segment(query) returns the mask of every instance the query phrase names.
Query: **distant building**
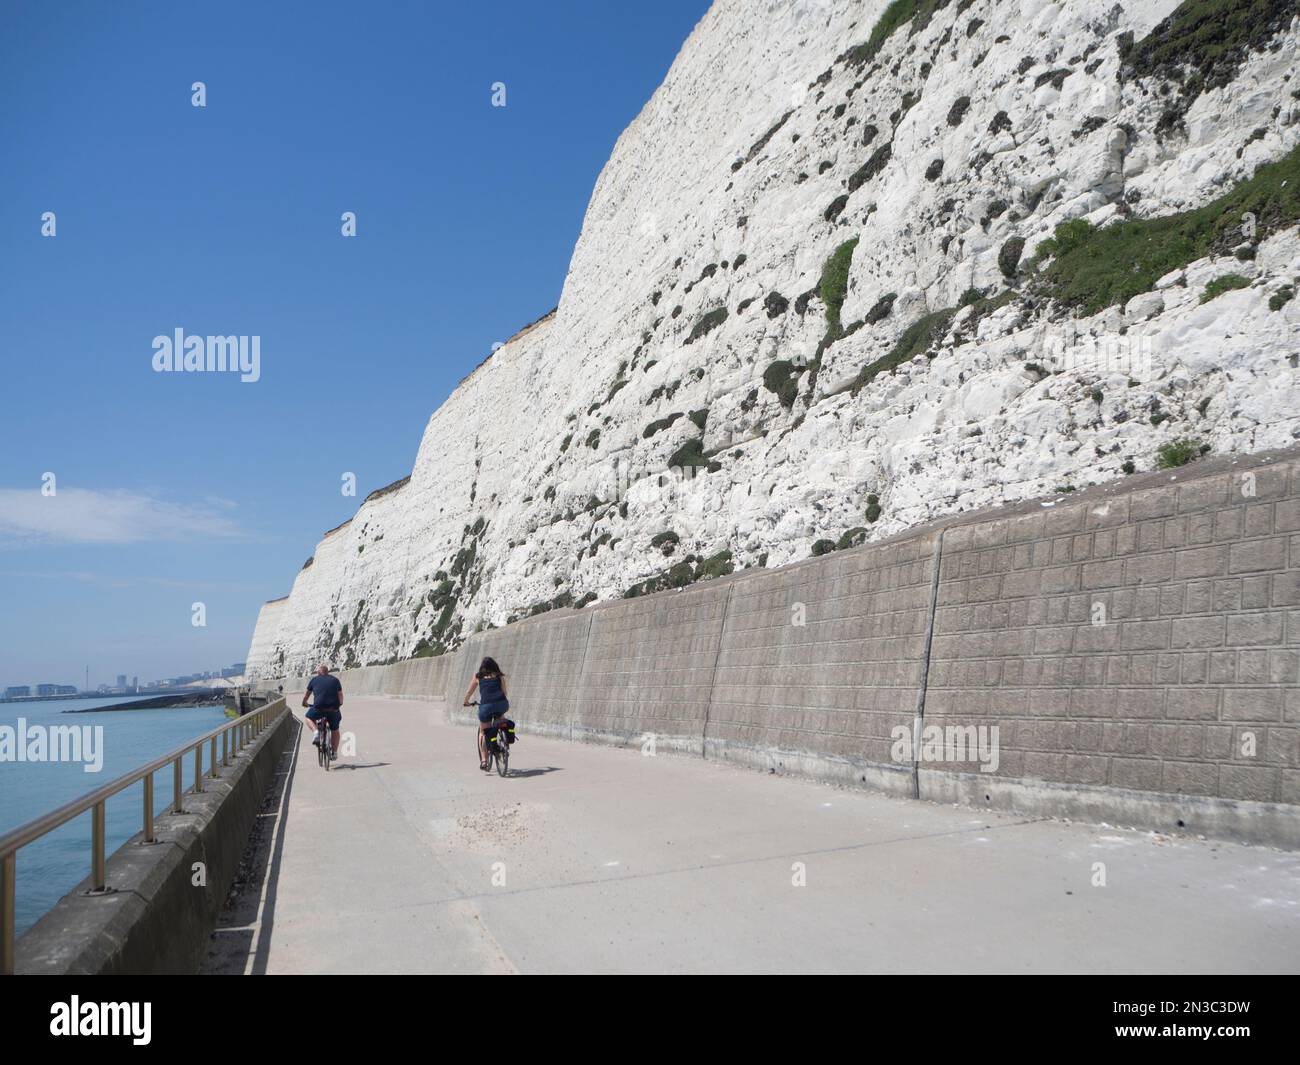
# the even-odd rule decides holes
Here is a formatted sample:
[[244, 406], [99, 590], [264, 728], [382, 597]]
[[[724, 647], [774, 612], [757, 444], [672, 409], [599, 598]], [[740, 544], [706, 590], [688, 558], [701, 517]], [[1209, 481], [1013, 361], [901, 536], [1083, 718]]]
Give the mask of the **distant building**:
[[139, 679], [138, 675], [134, 675], [132, 679], [132, 688], [138, 691], [139, 687]]
[[46, 683], [36, 685], [36, 695], [41, 696], [47, 696], [77, 694], [78, 690], [76, 686]]
[[31, 690], [30, 686], [23, 685], [19, 686], [10, 686], [5, 689], [5, 698], [14, 698], [27, 697], [31, 695]]
[[117, 677], [117, 687], [122, 688], [126, 688], [127, 676], [124, 674], [119, 674]]

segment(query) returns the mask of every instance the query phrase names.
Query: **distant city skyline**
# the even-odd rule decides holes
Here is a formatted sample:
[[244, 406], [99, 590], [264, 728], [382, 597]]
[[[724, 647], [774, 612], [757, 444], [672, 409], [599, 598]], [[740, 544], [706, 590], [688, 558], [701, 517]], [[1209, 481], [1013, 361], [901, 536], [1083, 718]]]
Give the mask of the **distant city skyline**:
[[[47, 679], [39, 681], [23, 681], [10, 678], [0, 678], [0, 689], [6, 698], [19, 695], [18, 689], [29, 689], [24, 695], [53, 694], [74, 694], [85, 691], [94, 692], [104, 689], [134, 689], [191, 683], [198, 680], [228, 678], [241, 675], [246, 663], [241, 661], [224, 666], [166, 677], [153, 678], [141, 682], [139, 674], [115, 674], [112, 682], [91, 680], [88, 684], [84, 679], [75, 684], [68, 684], [64, 681], [52, 681]], [[68, 690], [57, 692], [41, 692], [40, 688], [59, 688]]]

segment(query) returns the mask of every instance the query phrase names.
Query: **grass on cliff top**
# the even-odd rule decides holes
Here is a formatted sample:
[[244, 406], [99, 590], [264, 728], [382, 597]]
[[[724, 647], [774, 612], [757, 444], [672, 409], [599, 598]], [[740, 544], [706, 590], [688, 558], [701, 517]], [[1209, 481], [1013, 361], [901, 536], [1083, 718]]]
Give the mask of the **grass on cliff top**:
[[1259, 167], [1255, 175], [1216, 200], [1192, 210], [1158, 218], [1120, 221], [1097, 229], [1078, 219], [1058, 227], [1056, 239], [1038, 248], [1036, 259], [1045, 253], [1057, 255], [1038, 275], [1037, 282], [1047, 294], [1090, 315], [1152, 289], [1159, 278], [1206, 256], [1227, 253], [1245, 241], [1242, 216], [1254, 216], [1254, 242], [1300, 221], [1300, 147], [1276, 162]]
[[863, 66], [872, 61], [893, 33], [908, 22], [912, 22], [911, 35], [920, 32], [928, 25], [934, 14], [948, 6], [951, 0], [893, 0], [880, 15], [867, 40], [851, 49], [841, 57], [854, 66]]

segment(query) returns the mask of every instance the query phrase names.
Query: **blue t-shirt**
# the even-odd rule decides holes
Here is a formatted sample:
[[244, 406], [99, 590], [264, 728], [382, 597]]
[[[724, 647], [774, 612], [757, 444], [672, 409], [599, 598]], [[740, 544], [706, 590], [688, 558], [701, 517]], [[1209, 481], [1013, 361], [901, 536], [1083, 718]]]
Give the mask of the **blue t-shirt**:
[[314, 676], [309, 682], [308, 689], [313, 695], [313, 706], [317, 709], [336, 708], [340, 706], [340, 698], [342, 694], [342, 684], [335, 676], [328, 674]]

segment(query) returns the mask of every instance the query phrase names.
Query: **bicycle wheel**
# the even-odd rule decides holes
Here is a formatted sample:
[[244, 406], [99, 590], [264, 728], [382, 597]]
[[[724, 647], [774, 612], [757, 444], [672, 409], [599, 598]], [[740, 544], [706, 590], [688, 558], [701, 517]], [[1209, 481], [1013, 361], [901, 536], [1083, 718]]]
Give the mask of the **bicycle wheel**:
[[325, 749], [323, 744], [320, 740], [318, 735], [316, 746], [318, 754], [318, 764], [322, 766], [326, 765]]
[[503, 778], [508, 775], [508, 744], [500, 738], [500, 734], [498, 734], [497, 745], [497, 766], [499, 774]]

